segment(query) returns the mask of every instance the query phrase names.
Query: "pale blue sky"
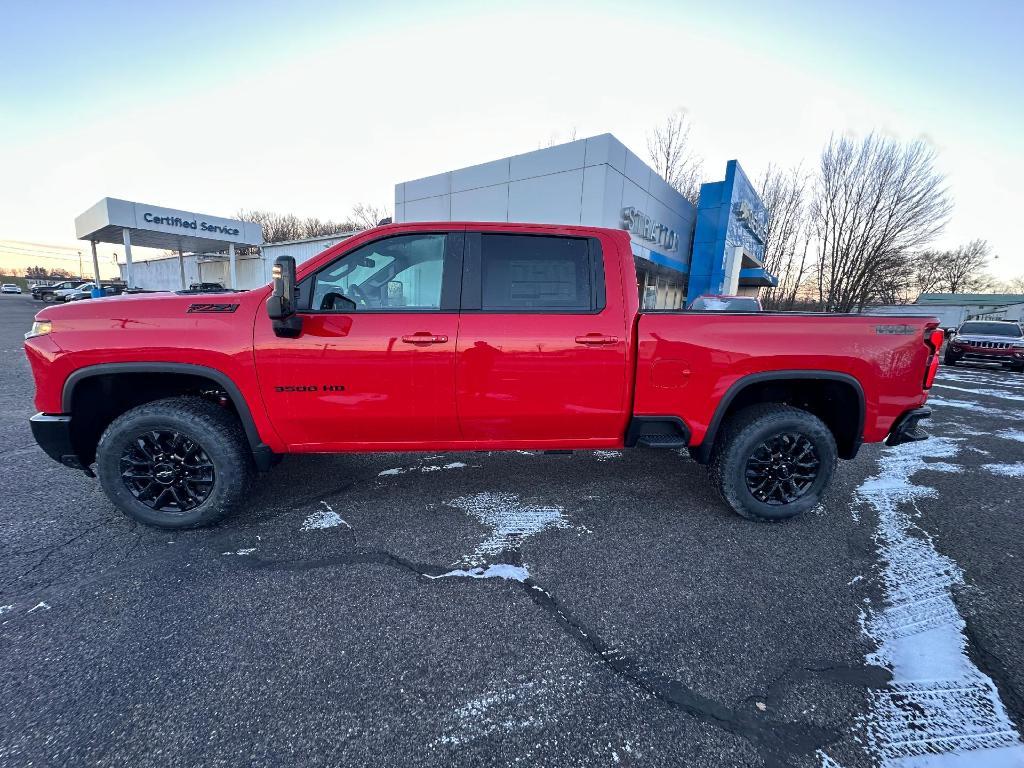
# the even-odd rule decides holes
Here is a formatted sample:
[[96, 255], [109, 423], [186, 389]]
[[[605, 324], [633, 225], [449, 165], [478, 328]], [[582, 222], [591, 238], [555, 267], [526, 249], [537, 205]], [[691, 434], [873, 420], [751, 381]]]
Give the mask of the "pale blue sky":
[[706, 176], [717, 179], [734, 156], [755, 176], [768, 163], [812, 162], [830, 132], [879, 130], [902, 139], [924, 137], [935, 144], [955, 198], [956, 211], [943, 243], [987, 237], [1001, 254], [994, 271], [1005, 277], [1024, 273], [1015, 222], [1024, 206], [1020, 177], [1024, 174], [1024, 2], [924, 2], [532, 3], [498, 6], [475, 3], [224, 2], [7, 2], [0, 72], [0, 237], [74, 246], [73, 217], [105, 194], [228, 215], [241, 207], [261, 207], [340, 218], [359, 200], [390, 206], [393, 183], [534, 148], [556, 137], [612, 132], [643, 155], [647, 130], [675, 106], [691, 110], [696, 148], [706, 156]]

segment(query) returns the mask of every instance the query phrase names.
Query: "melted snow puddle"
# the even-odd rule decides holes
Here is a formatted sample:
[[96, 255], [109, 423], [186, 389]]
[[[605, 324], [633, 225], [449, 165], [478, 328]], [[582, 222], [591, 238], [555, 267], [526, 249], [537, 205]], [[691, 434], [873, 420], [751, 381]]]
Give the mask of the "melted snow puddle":
[[444, 465], [422, 465], [411, 467], [386, 469], [378, 473], [378, 476], [395, 476], [411, 472], [421, 472], [425, 473], [451, 469], [456, 469], [465, 468], [467, 464], [460, 462], [452, 462]]
[[937, 551], [926, 533], [917, 528], [905, 505], [915, 506], [918, 499], [937, 495], [933, 488], [912, 484], [908, 479], [921, 470], [957, 472], [962, 468], [943, 461], [928, 462], [924, 459], [947, 459], [958, 453], [957, 443], [949, 438], [933, 438], [927, 441], [907, 444], [883, 453], [880, 473], [867, 479], [858, 489], [858, 497], [873, 506], [880, 520], [875, 542], [884, 567], [882, 574], [887, 606], [862, 618], [865, 632], [877, 643], [878, 649], [867, 657], [868, 663], [888, 667], [894, 676], [888, 687], [871, 692], [867, 732], [868, 749], [884, 768], [948, 768], [984, 765], [988, 768], [1007, 768], [1024, 765], [1024, 745], [1007, 714], [993, 681], [973, 664], [966, 652], [965, 624], [952, 599], [951, 588], [963, 584], [963, 574], [955, 562]]
[[351, 525], [346, 521], [337, 513], [333, 509], [326, 501], [321, 501], [322, 508], [315, 512], [305, 519], [300, 529], [303, 532], [314, 530], [327, 529], [341, 525], [351, 530]]

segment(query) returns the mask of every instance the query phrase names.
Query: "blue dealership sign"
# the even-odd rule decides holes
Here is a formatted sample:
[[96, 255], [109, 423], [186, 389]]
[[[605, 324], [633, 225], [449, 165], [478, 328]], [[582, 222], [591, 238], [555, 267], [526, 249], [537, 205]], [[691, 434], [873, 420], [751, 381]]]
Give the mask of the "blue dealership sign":
[[688, 304], [700, 295], [734, 293], [740, 280], [749, 285], [773, 285], [778, 281], [763, 270], [767, 222], [767, 212], [760, 197], [736, 160], [727, 162], [726, 177], [723, 181], [703, 184], [700, 193], [694, 237], [687, 300]]

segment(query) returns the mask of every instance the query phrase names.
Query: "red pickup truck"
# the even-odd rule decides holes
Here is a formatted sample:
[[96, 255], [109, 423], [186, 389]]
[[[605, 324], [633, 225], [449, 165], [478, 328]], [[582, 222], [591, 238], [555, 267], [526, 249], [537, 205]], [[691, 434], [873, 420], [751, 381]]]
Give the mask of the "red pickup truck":
[[300, 266], [287, 256], [275, 262], [273, 285], [246, 292], [129, 294], [40, 310], [25, 345], [36, 383], [33, 435], [50, 457], [91, 474], [93, 464], [112, 503], [139, 521], [173, 529], [213, 523], [243, 502], [254, 474], [287, 453], [540, 449], [687, 448], [696, 461], [710, 465], [712, 478], [731, 509], [748, 518], [778, 521], [817, 504], [838, 458], [853, 458], [863, 441], [895, 444], [927, 437], [918, 426], [937, 365], [942, 335], [934, 318], [749, 312], [639, 311], [634, 259], [627, 232], [589, 227], [445, 222], [387, 225], [354, 236]]

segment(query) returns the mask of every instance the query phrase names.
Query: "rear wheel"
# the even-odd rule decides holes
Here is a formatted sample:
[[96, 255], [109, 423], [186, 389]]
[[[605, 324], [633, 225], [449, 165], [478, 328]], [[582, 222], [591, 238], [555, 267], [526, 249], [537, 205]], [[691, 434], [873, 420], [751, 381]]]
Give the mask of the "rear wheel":
[[97, 451], [98, 476], [106, 495], [125, 514], [147, 525], [173, 529], [198, 527], [213, 524], [239, 507], [246, 497], [253, 475], [253, 462], [243, 430], [236, 416], [223, 408], [197, 397], [178, 397], [147, 403], [124, 413], [109, 425], [100, 439]]
[[835, 438], [824, 422], [809, 412], [784, 404], [759, 404], [744, 409], [730, 417], [715, 445], [710, 465], [711, 475], [727, 504], [738, 514], [749, 519], [764, 521], [778, 521], [796, 516], [817, 504], [832, 475], [837, 457]]

